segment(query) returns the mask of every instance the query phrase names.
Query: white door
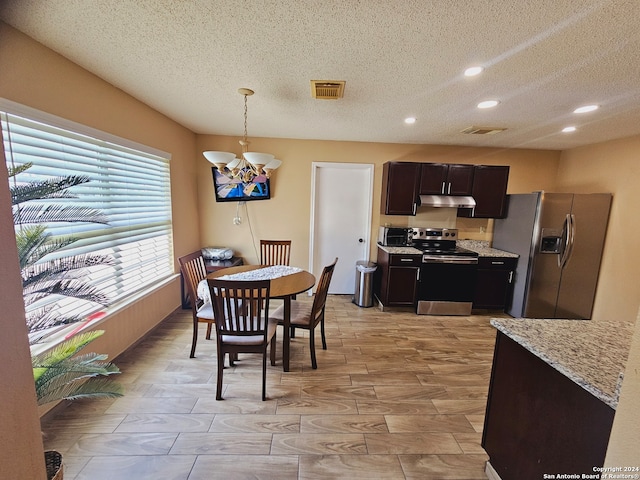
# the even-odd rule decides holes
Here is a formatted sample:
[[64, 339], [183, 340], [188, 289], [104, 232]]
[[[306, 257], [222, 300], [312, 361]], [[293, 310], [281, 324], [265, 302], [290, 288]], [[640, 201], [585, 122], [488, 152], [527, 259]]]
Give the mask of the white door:
[[339, 259], [331, 281], [329, 293], [336, 294], [353, 294], [355, 290], [356, 262], [369, 259], [374, 166], [371, 164], [323, 163], [315, 161], [312, 165], [312, 185], [310, 249], [310, 270], [318, 278], [324, 266], [332, 263], [335, 258]]

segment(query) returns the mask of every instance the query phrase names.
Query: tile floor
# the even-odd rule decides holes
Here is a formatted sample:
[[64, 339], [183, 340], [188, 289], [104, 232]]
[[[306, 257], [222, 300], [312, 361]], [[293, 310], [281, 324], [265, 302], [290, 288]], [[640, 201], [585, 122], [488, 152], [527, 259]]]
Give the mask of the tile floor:
[[[220, 479], [485, 479], [484, 469], [487, 456], [480, 444], [495, 334], [487, 314], [464, 317], [417, 316], [409, 311], [382, 312], [376, 308], [359, 308], [346, 296], [330, 296], [326, 308], [328, 350], [323, 351], [317, 336], [318, 370], [311, 370], [306, 332], [298, 331], [292, 342], [291, 372], [283, 373], [280, 362], [274, 367], [268, 365], [266, 402], [260, 400], [261, 361], [258, 355], [242, 355], [235, 367], [225, 369], [224, 401], [215, 401], [215, 341], [205, 341], [203, 324], [195, 359], [190, 359], [191, 315], [188, 310], [177, 310], [137, 346], [116, 359], [127, 394], [123, 398], [75, 402], [42, 420], [46, 447], [64, 453], [65, 480], [138, 479], [187, 480]], [[301, 295], [300, 301], [309, 301], [309, 296]]]

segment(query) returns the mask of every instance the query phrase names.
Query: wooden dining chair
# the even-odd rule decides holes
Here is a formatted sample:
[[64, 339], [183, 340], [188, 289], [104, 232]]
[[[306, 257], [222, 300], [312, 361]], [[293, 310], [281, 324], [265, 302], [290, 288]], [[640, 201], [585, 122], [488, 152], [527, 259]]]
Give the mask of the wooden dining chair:
[[[332, 264], [324, 267], [312, 304], [295, 300], [291, 300], [290, 321], [290, 326], [293, 332], [297, 328], [309, 330], [309, 346], [311, 357], [312, 368], [317, 370], [317, 364], [315, 350], [315, 327], [320, 324], [321, 337], [323, 349], [327, 349], [325, 333], [325, 308], [328, 291], [330, 283], [338, 258], [336, 258]], [[271, 319], [277, 319], [279, 324], [284, 324], [284, 306], [279, 306], [271, 315]]]
[[200, 250], [178, 258], [183, 279], [187, 288], [187, 293], [190, 300], [193, 318], [193, 328], [192, 345], [190, 354], [190, 358], [195, 358], [195, 353], [198, 336], [198, 331], [199, 323], [207, 323], [206, 339], [211, 339], [212, 326], [215, 322], [213, 309], [210, 302], [205, 302], [197, 297], [197, 291], [198, 283], [206, 278], [207, 273], [204, 259]]
[[290, 260], [291, 240], [260, 240], [260, 264], [269, 266], [280, 265], [290, 265]]
[[271, 344], [271, 364], [274, 365], [276, 335], [278, 322], [269, 318], [268, 310], [269, 306], [270, 280], [261, 280], [255, 281], [208, 279], [215, 318], [217, 346], [217, 376], [216, 399], [222, 400], [223, 375], [225, 354], [229, 354], [231, 366], [233, 364], [231, 359], [236, 358], [239, 353], [262, 353], [262, 401], [266, 400], [266, 369], [267, 347]]

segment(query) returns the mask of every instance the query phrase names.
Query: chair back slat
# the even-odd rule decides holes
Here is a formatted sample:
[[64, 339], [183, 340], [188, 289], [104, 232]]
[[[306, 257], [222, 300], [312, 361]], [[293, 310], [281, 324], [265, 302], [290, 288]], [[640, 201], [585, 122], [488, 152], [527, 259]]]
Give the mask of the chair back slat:
[[211, 294], [218, 335], [225, 335], [248, 336], [262, 335], [266, 336], [269, 304], [270, 280], [250, 281], [237, 281], [214, 279], [209, 279], [208, 283]]
[[260, 240], [260, 264], [269, 266], [278, 265], [290, 265], [290, 258], [291, 240]]
[[314, 298], [311, 315], [314, 322], [319, 321], [324, 312], [329, 287], [331, 280], [338, 258], [335, 258], [333, 263], [324, 267]]
[[186, 286], [192, 309], [197, 310], [198, 306], [197, 295], [197, 287], [199, 282], [205, 278], [207, 274], [205, 262], [200, 250], [198, 251], [179, 258], [180, 267]]

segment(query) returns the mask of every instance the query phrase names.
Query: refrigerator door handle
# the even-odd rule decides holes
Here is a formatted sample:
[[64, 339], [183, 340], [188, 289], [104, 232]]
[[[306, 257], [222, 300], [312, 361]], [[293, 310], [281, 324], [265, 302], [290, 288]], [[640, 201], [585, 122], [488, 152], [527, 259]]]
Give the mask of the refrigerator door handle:
[[563, 238], [565, 243], [563, 247], [562, 251], [558, 258], [558, 263], [560, 268], [564, 268], [569, 260], [571, 256], [573, 250], [575, 235], [575, 216], [572, 214], [567, 214], [565, 220], [563, 228]]
[[576, 224], [575, 220], [575, 216], [574, 214], [570, 214], [569, 216], [570, 220], [570, 238], [568, 252], [566, 256], [566, 258], [565, 265], [571, 259], [573, 251], [575, 240]]

